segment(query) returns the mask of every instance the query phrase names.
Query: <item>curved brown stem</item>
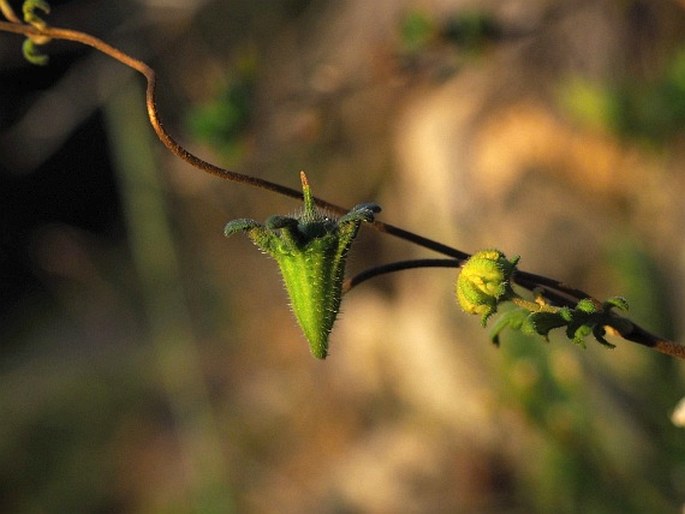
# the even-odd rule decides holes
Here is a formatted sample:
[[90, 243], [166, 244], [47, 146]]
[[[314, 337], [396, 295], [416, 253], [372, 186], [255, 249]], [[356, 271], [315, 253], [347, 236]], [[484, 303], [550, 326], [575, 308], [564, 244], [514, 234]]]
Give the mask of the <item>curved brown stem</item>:
[[[29, 37], [55, 39], [75, 42], [89, 46], [142, 74], [146, 80], [146, 104], [149, 120], [160, 141], [175, 155], [199, 170], [235, 182], [274, 192], [288, 197], [302, 199], [301, 191], [294, 189], [263, 179], [222, 168], [206, 161], [188, 151], [167, 132], [160, 119], [156, 105], [156, 72], [144, 62], [134, 58], [100, 39], [89, 34], [69, 29], [48, 26], [40, 27], [22, 23], [11, 10], [1, 9], [8, 21], [0, 21], [0, 31], [19, 34]], [[524, 272], [518, 272], [513, 279], [520, 285], [530, 290], [541, 288], [550, 299], [563, 305], [576, 304], [580, 299], [592, 297], [582, 291], [565, 286], [561, 282], [545, 277]], [[377, 231], [388, 234], [450, 257], [450, 267], [459, 267], [471, 256], [467, 253], [395, 226], [376, 220], [371, 224]], [[648, 347], [671, 356], [685, 359], [685, 346], [654, 335], [631, 322], [633, 330], [620, 335], [625, 339]], [[316, 205], [338, 215], [344, 215], [349, 210], [319, 198], [313, 197]], [[6, 3], [1, 1], [0, 6], [7, 7]]]
[[11, 6], [4, 0], [0, 0], [0, 12], [4, 15], [6, 19], [13, 23], [17, 24], [21, 24], [23, 22], [19, 18], [15, 13]]
[[359, 273], [351, 278], [345, 280], [343, 284], [343, 294], [362, 283], [372, 278], [385, 274], [410, 269], [432, 267], [457, 268], [461, 265], [460, 261], [453, 259], [418, 259], [414, 260], [399, 261], [371, 268]]
[[[167, 132], [160, 119], [156, 105], [156, 72], [144, 62], [132, 57], [98, 38], [83, 32], [54, 27], [39, 29], [30, 25], [4, 22], [0, 21], [0, 30], [31, 36], [40, 36], [76, 42], [92, 47], [142, 74], [146, 80], [146, 104], [149, 120], [160, 141], [175, 155], [201, 171], [235, 182], [274, 192], [292, 198], [302, 198], [302, 192], [267, 180], [222, 168], [206, 161], [188, 151]], [[379, 221], [374, 221], [372, 225], [377, 230], [457, 259], [463, 262], [469, 255], [456, 249], [392, 225]], [[334, 204], [320, 198], [314, 197], [316, 205], [338, 215], [344, 215], [349, 209]]]

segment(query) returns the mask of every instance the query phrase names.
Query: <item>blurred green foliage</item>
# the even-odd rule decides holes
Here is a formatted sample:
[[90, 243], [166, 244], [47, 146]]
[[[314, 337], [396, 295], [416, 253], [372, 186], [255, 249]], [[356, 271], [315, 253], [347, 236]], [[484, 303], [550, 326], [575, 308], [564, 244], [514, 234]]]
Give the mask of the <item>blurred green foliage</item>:
[[681, 48], [674, 53], [662, 70], [654, 79], [640, 79], [632, 76], [617, 80], [615, 84], [604, 84], [577, 77], [565, 83], [562, 87], [562, 102], [580, 121], [608, 130], [623, 138], [636, 139], [660, 146], [683, 133], [685, 126], [685, 48]]
[[[150, 393], [145, 391], [144, 374], [127, 358], [113, 358], [107, 363], [57, 362], [34, 362], [29, 375], [3, 374], [0, 395], [0, 508], [4, 512], [106, 512], [121, 508], [120, 474], [126, 458], [114, 444], [125, 421], [136, 419], [140, 426], [155, 416], [153, 406], [143, 399]], [[44, 371], [38, 376], [32, 374], [42, 367]]]
[[[676, 476], [684, 455], [679, 429], [671, 425], [664, 413], [677, 394], [664, 395], [660, 384], [643, 383], [641, 392], [635, 388], [606, 377], [603, 386], [613, 394], [599, 397], [594, 390], [597, 378], [585, 359], [579, 359], [578, 353], [559, 346], [564, 343], [553, 337], [550, 344], [541, 344], [540, 340], [517, 334], [502, 345], [501, 378], [504, 401], [524, 417], [528, 432], [521, 447], [521, 464], [516, 473], [517, 489], [530, 512], [551, 513], [641, 514], [645, 512], [668, 514], [679, 500]], [[662, 385], [680, 382], [675, 374], [661, 369]]]
[[673, 317], [675, 313], [671, 310], [673, 291], [666, 276], [653, 255], [633, 238], [624, 237], [611, 246], [607, 251], [607, 260], [613, 264], [614, 279], [621, 290], [632, 299], [630, 307], [632, 315], [644, 321], [645, 327], [652, 330], [657, 330], [666, 337], [674, 337], [676, 331]]
[[450, 18], [443, 29], [445, 38], [461, 48], [472, 51], [477, 51], [483, 48], [487, 43], [495, 41], [501, 37], [502, 33], [502, 28], [491, 13], [477, 10], [464, 12]]
[[444, 20], [437, 20], [425, 11], [417, 9], [408, 12], [404, 17], [400, 25], [400, 37], [403, 50], [411, 55], [427, 50], [430, 46], [441, 42], [455, 47], [467, 53], [479, 54], [488, 43], [495, 41], [502, 36], [502, 28], [490, 12], [479, 10], [469, 10], [455, 14]]
[[402, 21], [400, 28], [401, 43], [404, 50], [412, 54], [424, 50], [434, 35], [437, 29], [434, 22], [424, 11], [416, 10], [407, 14]]
[[[684, 491], [680, 480], [685, 454], [681, 429], [674, 427], [666, 415], [682, 395], [683, 382], [678, 363], [652, 354], [646, 356], [639, 368], [616, 370], [622, 368], [617, 350], [599, 348], [590, 355], [569, 350], [562, 336], [553, 333], [549, 343], [541, 343], [540, 339], [511, 331], [502, 345], [501, 395], [516, 409], [520, 409], [530, 427], [529, 444], [521, 451], [530, 453], [530, 461], [521, 469], [520, 490], [535, 513], [670, 513]], [[652, 257], [628, 238], [608, 247], [607, 260], [611, 262], [616, 284], [635, 302], [630, 314], [661, 330], [673, 324], [668, 314], [667, 289]], [[599, 368], [595, 365], [598, 360], [605, 362]]]
[[213, 97], [189, 110], [186, 119], [186, 126], [194, 138], [207, 144], [216, 149], [225, 157], [229, 159], [238, 159], [244, 155], [246, 142], [253, 117], [256, 81], [254, 58], [247, 54], [238, 65], [228, 73], [225, 83], [218, 85]]

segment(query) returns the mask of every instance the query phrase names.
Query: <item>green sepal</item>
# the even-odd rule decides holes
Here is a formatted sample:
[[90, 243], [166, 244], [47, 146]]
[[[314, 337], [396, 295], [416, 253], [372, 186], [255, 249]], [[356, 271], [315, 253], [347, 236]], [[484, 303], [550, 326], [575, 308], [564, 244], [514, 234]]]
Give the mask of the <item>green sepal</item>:
[[233, 233], [249, 231], [254, 228], [260, 227], [260, 224], [254, 220], [245, 218], [233, 220], [227, 223], [224, 229], [224, 235], [229, 238]]
[[304, 209], [296, 216], [272, 216], [262, 225], [252, 219], [240, 219], [229, 222], [223, 232], [227, 236], [244, 231], [258, 248], [275, 259], [280, 269], [293, 312], [309, 344], [311, 353], [317, 358], [324, 359], [328, 354], [329, 336], [340, 309], [346, 257], [362, 222], [373, 222], [375, 213], [380, 212], [380, 206], [370, 203], [360, 204], [339, 219], [334, 218], [316, 208], [305, 174], [301, 173], [304, 202]]

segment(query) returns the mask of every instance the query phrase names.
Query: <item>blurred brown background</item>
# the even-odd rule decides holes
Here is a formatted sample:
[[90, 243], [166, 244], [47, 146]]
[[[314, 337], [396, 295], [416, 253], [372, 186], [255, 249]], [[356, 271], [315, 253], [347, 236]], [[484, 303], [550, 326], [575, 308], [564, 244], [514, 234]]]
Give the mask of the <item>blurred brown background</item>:
[[[21, 37], [0, 33], [0, 511], [10, 513], [421, 513], [674, 513], [685, 503], [685, 433], [668, 419], [685, 388], [682, 363], [621, 340], [611, 352], [590, 341], [585, 350], [556, 335], [549, 342], [505, 332], [500, 350], [491, 345], [478, 320], [461, 313], [453, 297], [455, 269], [411, 270], [369, 281], [347, 295], [331, 339], [331, 356], [324, 362], [313, 359], [290, 313], [275, 265], [244, 238], [221, 235], [226, 220], [295, 212], [298, 202], [207, 176], [171, 156], [154, 137], [145, 117], [142, 79], [119, 64], [78, 45], [52, 42], [49, 67], [29, 66], [20, 55]], [[343, 206], [373, 200], [384, 206], [381, 219], [469, 252], [492, 246], [521, 257], [521, 268], [560, 279], [599, 297], [628, 296], [633, 319], [656, 332], [682, 341], [685, 262], [683, 195], [685, 186], [685, 2], [670, 0], [446, 0], [98, 1], [54, 1], [50, 23], [92, 33], [149, 62], [159, 74], [159, 108], [167, 128], [192, 151], [214, 163], [298, 188], [298, 170], [306, 169], [315, 194]], [[352, 250], [348, 273], [395, 260], [439, 256], [364, 228]]]

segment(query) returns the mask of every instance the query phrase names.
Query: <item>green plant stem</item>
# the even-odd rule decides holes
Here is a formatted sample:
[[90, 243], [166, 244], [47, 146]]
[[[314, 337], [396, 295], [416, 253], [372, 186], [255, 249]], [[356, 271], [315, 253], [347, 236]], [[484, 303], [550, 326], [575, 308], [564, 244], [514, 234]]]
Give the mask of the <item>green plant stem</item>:
[[560, 308], [552, 305], [527, 300], [522, 297], [517, 295], [509, 299], [513, 304], [526, 310], [530, 312], [541, 312], [558, 313], [560, 310]]

